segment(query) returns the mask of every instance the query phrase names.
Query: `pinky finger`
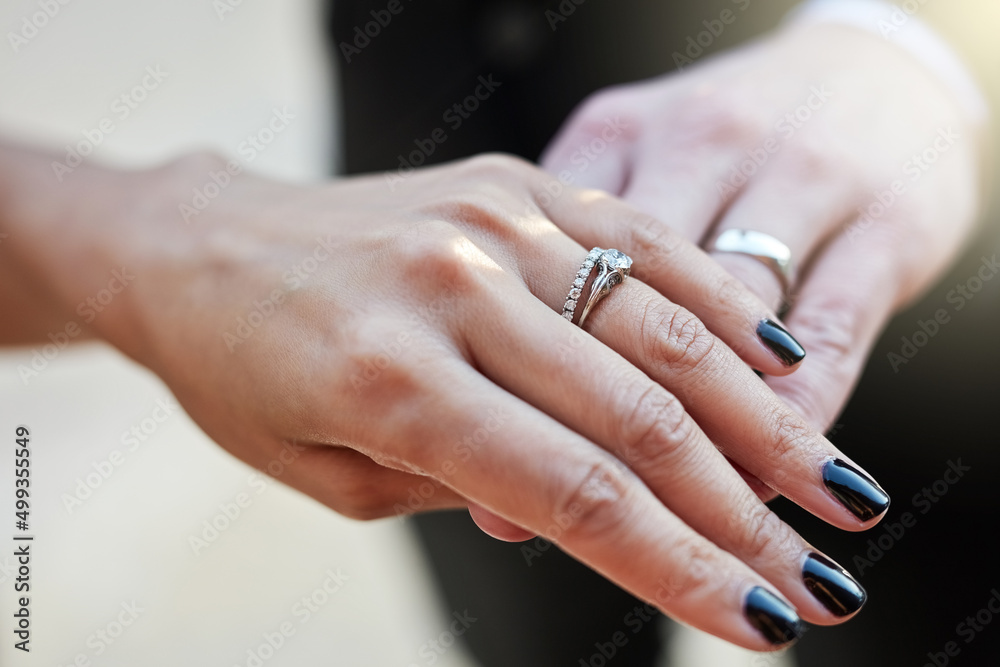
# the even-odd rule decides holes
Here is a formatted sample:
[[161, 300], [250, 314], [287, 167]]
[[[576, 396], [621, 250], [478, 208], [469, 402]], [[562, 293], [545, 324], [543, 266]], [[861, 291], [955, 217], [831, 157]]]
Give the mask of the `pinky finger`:
[[861, 239], [845, 234], [836, 237], [817, 260], [798, 293], [794, 307], [784, 318], [791, 332], [811, 353], [796, 374], [782, 377], [767, 376], [766, 382], [784, 401], [813, 427], [821, 431], [827, 431], [845, 404], [883, 327], [898, 306], [900, 295], [900, 268], [894, 258], [899, 255], [885, 249], [901, 244], [893, 224], [869, 229]]
[[477, 503], [469, 502], [469, 512], [473, 520], [482, 531], [498, 540], [509, 542], [522, 542], [536, 537], [535, 533], [525, 530], [488, 510]]
[[287, 466], [280, 480], [321, 502], [342, 515], [359, 520], [372, 520], [392, 516], [400, 517], [424, 511], [467, 507], [467, 501], [454, 491], [433, 478], [385, 467], [374, 462], [367, 456], [350, 448], [324, 445], [312, 445], [304, 448], [295, 464]]

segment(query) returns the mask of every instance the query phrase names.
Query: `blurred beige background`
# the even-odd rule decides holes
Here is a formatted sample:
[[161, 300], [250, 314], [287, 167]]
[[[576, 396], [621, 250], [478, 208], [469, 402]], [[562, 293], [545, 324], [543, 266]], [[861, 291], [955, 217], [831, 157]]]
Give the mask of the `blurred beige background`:
[[[0, 529], [0, 665], [202, 666], [421, 665], [459, 666], [472, 664], [452, 641], [453, 611], [442, 606], [406, 527], [395, 519], [360, 525], [249, 469], [218, 448], [179, 410], [157, 378], [102, 344], [87, 344], [62, 351], [37, 375], [23, 380], [18, 368], [32, 363], [33, 350], [0, 351], [0, 507], [9, 508], [14, 427], [23, 423], [32, 429], [33, 638], [30, 656], [14, 650], [10, 636], [13, 602], [10, 527]], [[103, 118], [115, 125], [87, 159], [125, 166], [150, 165], [190, 149], [209, 147], [239, 159], [241, 142], [266, 127], [276, 108], [295, 118], [244, 166], [290, 180], [317, 180], [329, 173], [335, 157], [333, 74], [328, 71], [319, 28], [319, 4], [306, 0], [188, 0], [128, 2], [124, 0], [5, 0], [0, 13], [6, 43], [0, 49], [0, 132], [18, 139], [61, 146], [97, 136]], [[786, 664], [758, 658], [677, 626], [670, 664], [710, 666]], [[245, 493], [238, 517], [233, 502]], [[59, 11], [42, 16], [42, 5]]]

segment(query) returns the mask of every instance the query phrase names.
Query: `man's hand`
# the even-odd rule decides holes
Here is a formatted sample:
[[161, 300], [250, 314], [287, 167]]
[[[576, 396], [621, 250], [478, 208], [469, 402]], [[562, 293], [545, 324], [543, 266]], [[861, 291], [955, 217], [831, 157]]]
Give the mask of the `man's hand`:
[[[599, 92], [580, 107], [547, 151], [542, 164], [554, 174], [569, 170], [576, 184], [604, 189], [664, 221], [705, 247], [721, 231], [734, 228], [762, 231], [788, 244], [799, 269], [785, 323], [810, 354], [796, 373], [766, 380], [782, 398], [816, 428], [827, 428], [841, 410], [882, 327], [895, 310], [927, 288], [948, 264], [972, 228], [980, 202], [982, 129], [949, 97], [949, 90], [908, 53], [864, 30], [833, 26], [799, 26], [691, 68], [681, 74]], [[778, 278], [760, 262], [743, 255], [715, 254], [716, 260], [774, 308], [784, 299]], [[602, 134], [610, 122], [625, 128], [610, 139]]]

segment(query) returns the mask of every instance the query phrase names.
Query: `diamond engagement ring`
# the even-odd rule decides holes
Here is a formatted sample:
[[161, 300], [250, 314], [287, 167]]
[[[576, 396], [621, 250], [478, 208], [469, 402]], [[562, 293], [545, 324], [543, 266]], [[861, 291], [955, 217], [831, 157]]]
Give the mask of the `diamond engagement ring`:
[[630, 274], [633, 259], [616, 249], [605, 249], [594, 247], [590, 252], [577, 273], [564, 306], [562, 314], [564, 318], [572, 322], [577, 308], [587, 282], [591, 275], [595, 274], [577, 324], [581, 327], [596, 304], [611, 292], [612, 288], [623, 282]]

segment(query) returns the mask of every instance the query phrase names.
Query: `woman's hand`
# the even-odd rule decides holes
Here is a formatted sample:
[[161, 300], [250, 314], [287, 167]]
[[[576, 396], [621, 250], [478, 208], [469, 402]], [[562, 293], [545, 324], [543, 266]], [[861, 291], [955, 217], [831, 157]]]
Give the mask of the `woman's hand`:
[[[775, 317], [772, 311], [681, 235], [604, 193], [563, 188], [555, 197], [545, 172], [513, 158], [490, 156], [414, 172], [391, 192], [381, 177], [350, 179], [323, 186], [291, 186], [245, 174], [224, 180], [225, 164], [210, 157], [188, 158], [156, 171], [121, 175], [88, 167], [67, 187], [7, 208], [4, 219], [16, 220], [16, 252], [63, 304], [76, 304], [108, 277], [104, 267], [125, 266], [135, 277], [92, 324], [100, 334], [163, 377], [195, 421], [224, 448], [262, 470], [282, 470], [279, 478], [347, 516], [366, 519], [435, 508], [470, 506], [483, 526], [503, 533], [510, 524], [547, 538], [609, 578], [673, 616], [742, 646], [765, 651], [795, 638], [799, 622], [784, 596], [805, 620], [829, 625], [848, 618], [863, 604], [863, 590], [837, 567], [813, 557], [814, 550], [762, 503], [725, 457], [824, 520], [847, 530], [867, 529], [883, 514], [889, 499], [862, 474], [833, 460], [846, 458], [771, 393], [750, 367], [775, 375], [791, 370], [758, 337], [760, 322]], [[582, 331], [558, 314], [592, 239], [608, 239], [649, 263], [638, 270], [671, 297], [630, 278], [596, 307]], [[186, 224], [178, 205], [192, 205], [195, 190], [214, 194]], [[18, 202], [29, 188], [22, 184], [10, 197]]]
[[[851, 27], [794, 26], [749, 47], [738, 49], [669, 77], [599, 92], [579, 109], [547, 151], [543, 164], [553, 173], [568, 172], [576, 184], [606, 190], [670, 225], [683, 238], [706, 245], [725, 229], [748, 229], [767, 233], [788, 245], [799, 270], [786, 320], [791, 333], [809, 350], [809, 360], [792, 376], [767, 378], [768, 384], [814, 428], [827, 429], [842, 408], [881, 329], [892, 313], [927, 287], [949, 263], [971, 229], [980, 202], [982, 121], [953, 102], [949, 90], [906, 52], [878, 36]], [[720, 253], [712, 256], [771, 307], [778, 308], [783, 299], [780, 281], [765, 265], [746, 256]], [[599, 236], [609, 243], [631, 232], [606, 225], [602, 233], [578, 238], [584, 244]], [[663, 291], [665, 284], [650, 277], [649, 286]], [[635, 260], [640, 267], [647, 259], [637, 252]], [[618, 132], [607, 132], [609, 119]]]

